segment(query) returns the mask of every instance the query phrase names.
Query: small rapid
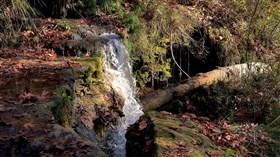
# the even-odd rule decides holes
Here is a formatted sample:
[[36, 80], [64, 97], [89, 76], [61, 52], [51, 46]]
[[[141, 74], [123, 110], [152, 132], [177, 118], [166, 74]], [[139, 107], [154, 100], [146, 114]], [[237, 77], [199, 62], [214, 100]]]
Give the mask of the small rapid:
[[126, 130], [129, 126], [135, 123], [143, 113], [141, 109], [141, 105], [139, 103], [136, 98], [136, 91], [135, 80], [133, 77], [132, 68], [130, 64], [130, 60], [129, 55], [127, 51], [117, 35], [113, 33], [104, 33], [99, 37], [106, 39], [107, 43], [104, 47], [103, 51], [104, 59], [103, 64], [105, 71], [106, 76], [111, 80], [111, 84], [113, 89], [124, 97], [124, 104], [123, 109], [124, 117], [120, 118], [117, 125], [114, 129], [110, 129], [107, 131], [106, 142], [106, 146], [110, 151], [110, 156], [117, 157], [126, 157], [125, 145], [126, 147], [126, 137], [125, 139]]

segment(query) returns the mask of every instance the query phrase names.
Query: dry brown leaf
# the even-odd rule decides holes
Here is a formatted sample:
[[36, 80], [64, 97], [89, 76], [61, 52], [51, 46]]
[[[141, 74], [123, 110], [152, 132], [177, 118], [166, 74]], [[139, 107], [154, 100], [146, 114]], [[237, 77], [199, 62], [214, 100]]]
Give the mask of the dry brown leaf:
[[139, 124], [138, 128], [139, 126], [139, 130], [142, 130], [146, 128], [147, 126], [147, 124], [145, 120], [142, 120]]
[[25, 130], [26, 129], [30, 128], [34, 128], [35, 126], [36, 125], [30, 122], [25, 124], [24, 125]]
[[84, 148], [85, 147], [90, 147], [91, 145], [92, 144], [88, 141], [80, 141], [77, 143], [78, 147]]
[[181, 141], [177, 144], [181, 147], [186, 147], [186, 142], [185, 141]]
[[173, 130], [178, 131], [180, 129], [176, 126], [170, 126], [169, 128]]
[[212, 153], [210, 156], [213, 157], [221, 157], [221, 155], [217, 152]]
[[19, 95], [20, 100], [20, 104], [30, 103], [33, 102], [37, 102], [38, 101], [40, 97], [36, 95], [34, 95], [28, 92], [24, 92], [24, 93]]

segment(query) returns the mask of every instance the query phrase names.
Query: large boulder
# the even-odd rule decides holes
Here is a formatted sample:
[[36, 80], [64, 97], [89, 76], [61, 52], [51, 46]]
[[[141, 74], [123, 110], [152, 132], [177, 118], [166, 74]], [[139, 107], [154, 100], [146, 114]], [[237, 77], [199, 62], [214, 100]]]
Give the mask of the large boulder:
[[202, 133], [198, 123], [194, 121], [190, 120], [185, 120], [177, 116], [167, 112], [163, 112], [151, 111], [142, 116], [138, 123], [131, 127], [128, 132], [127, 137], [128, 140], [127, 145], [127, 156], [155, 156], [159, 157], [176, 156], [224, 156], [226, 153], [220, 147], [215, 145], [209, 138]]

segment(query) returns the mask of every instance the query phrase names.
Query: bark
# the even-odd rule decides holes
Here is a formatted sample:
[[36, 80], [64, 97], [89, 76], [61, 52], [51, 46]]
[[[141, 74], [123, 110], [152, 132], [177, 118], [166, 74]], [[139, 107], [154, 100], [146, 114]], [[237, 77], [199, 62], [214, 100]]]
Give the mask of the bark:
[[249, 76], [247, 75], [253, 74], [262, 73], [269, 70], [270, 68], [269, 66], [263, 63], [257, 62], [258, 63], [255, 62], [251, 63], [247, 63], [241, 64], [225, 67], [220, 67], [212, 71], [204, 73], [199, 74], [194, 77], [188, 79], [179, 84], [175, 87], [170, 87], [165, 89], [161, 89], [147, 95], [140, 99], [143, 106], [143, 111], [145, 112], [153, 110], [167, 103], [173, 99], [174, 98], [179, 97], [184, 95], [189, 91], [194, 89], [200, 86], [209, 85], [213, 84], [219, 81], [225, 82], [232, 81], [236, 81], [240, 79], [244, 76]]

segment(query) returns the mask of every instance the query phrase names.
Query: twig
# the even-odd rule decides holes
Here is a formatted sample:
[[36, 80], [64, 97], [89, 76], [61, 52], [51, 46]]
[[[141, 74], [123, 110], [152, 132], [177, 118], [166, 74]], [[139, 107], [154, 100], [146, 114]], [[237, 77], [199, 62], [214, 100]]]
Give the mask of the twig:
[[280, 119], [280, 114], [278, 117], [269, 124], [266, 126], [269, 127], [270, 126]]
[[175, 59], [173, 52], [172, 43], [172, 30], [170, 33], [170, 49], [172, 57], [173, 60], [177, 67], [189, 78], [191, 77], [181, 68], [181, 67], [177, 62]]

